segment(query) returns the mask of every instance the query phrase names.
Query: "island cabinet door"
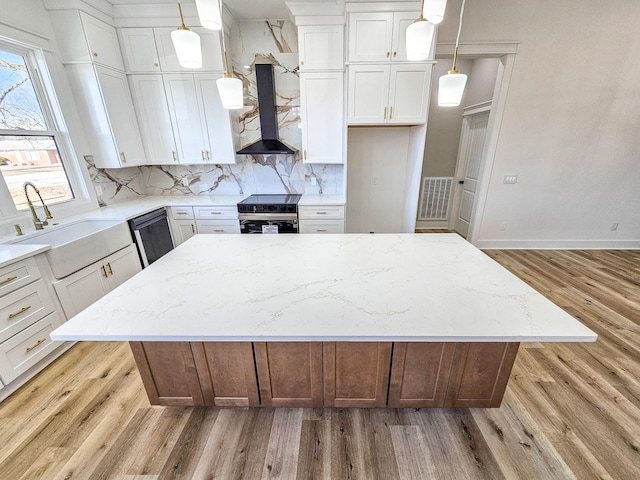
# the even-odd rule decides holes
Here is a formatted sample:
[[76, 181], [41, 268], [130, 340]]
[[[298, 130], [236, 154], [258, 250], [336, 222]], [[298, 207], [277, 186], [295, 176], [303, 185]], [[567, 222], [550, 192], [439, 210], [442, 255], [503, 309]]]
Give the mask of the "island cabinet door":
[[324, 378], [324, 406], [329, 407], [385, 407], [387, 400], [388, 385], [391, 355], [391, 343], [385, 342], [327, 342], [323, 344]]
[[252, 345], [250, 342], [201, 342], [192, 344], [192, 349], [204, 398], [204, 405], [221, 406], [259, 406], [259, 400]]
[[270, 407], [321, 407], [323, 403], [322, 374], [322, 343], [318, 342], [254, 342], [256, 365], [262, 405]]
[[509, 379], [510, 373], [518, 351], [519, 343], [484, 342], [480, 343], [457, 343], [444, 407], [455, 408], [492, 408], [499, 407]]
[[414, 342], [408, 343], [398, 342], [394, 343], [391, 366], [391, 374], [388, 401], [388, 406], [394, 408], [418, 408], [443, 407], [455, 348], [455, 343], [421, 343]]
[[198, 406], [203, 405], [203, 398], [190, 343], [186, 342], [129, 342], [151, 404], [169, 406]]

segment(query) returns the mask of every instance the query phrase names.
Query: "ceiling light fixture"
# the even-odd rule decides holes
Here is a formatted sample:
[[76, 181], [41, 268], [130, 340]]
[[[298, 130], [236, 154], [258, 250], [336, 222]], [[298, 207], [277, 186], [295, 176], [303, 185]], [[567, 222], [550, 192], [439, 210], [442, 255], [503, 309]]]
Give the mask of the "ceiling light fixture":
[[454, 52], [452, 69], [448, 71], [446, 75], [441, 76], [439, 80], [438, 105], [445, 107], [455, 107], [460, 105], [467, 79], [467, 75], [460, 73], [456, 68], [456, 63], [458, 51], [459, 40], [462, 24], [465, 2], [467, 0], [463, 0], [460, 13], [459, 25]]
[[201, 25], [206, 28], [212, 30], [222, 30], [222, 22], [218, 0], [196, 0], [196, 5]]
[[406, 28], [406, 47], [407, 59], [411, 61], [423, 61], [428, 59], [430, 54], [433, 40], [434, 28], [434, 24], [423, 17], [424, 0], [422, 0], [419, 18], [413, 23]]
[[177, 29], [171, 32], [171, 38], [180, 65], [185, 68], [202, 68], [202, 63], [201, 43], [199, 35], [191, 30], [185, 25], [180, 1], [178, 2], [181, 24]]
[[447, 0], [426, 0], [423, 7], [422, 12], [423, 16], [428, 19], [428, 21], [434, 24], [438, 24], [442, 22], [447, 4]]
[[[238, 109], [243, 108], [243, 82], [231, 74], [229, 67], [225, 45], [224, 27], [221, 32], [225, 73], [223, 77], [216, 80], [216, 82], [223, 108], [228, 109]], [[222, 19], [222, 12], [223, 4], [221, 0], [220, 5], [220, 16]]]

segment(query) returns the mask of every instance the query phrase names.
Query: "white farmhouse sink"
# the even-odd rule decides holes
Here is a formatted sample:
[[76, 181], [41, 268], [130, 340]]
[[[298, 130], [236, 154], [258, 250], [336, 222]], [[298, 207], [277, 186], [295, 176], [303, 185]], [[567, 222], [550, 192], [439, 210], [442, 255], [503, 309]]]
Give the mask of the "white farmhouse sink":
[[123, 248], [132, 243], [130, 232], [126, 222], [115, 220], [83, 220], [70, 224], [57, 227], [46, 227], [42, 231], [32, 234], [28, 238], [12, 243], [16, 244], [37, 245], [49, 244], [52, 248], [45, 252], [55, 277], [62, 278]]

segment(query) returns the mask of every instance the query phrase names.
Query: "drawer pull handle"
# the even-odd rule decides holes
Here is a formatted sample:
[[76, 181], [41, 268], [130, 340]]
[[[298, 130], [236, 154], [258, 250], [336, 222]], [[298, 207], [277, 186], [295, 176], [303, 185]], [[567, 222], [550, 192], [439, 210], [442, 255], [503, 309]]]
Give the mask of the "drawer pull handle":
[[325, 211], [317, 211], [316, 214], [321, 215], [325, 215], [328, 213]]
[[0, 285], [3, 285], [13, 281], [14, 280], [18, 278], [17, 276], [11, 276], [13, 277], [8, 277], [4, 280], [0, 282]]
[[17, 312], [10, 314], [9, 314], [8, 318], [11, 319], [23, 313], [31, 308], [31, 305], [25, 307], [23, 307]]
[[108, 276], [107, 271], [106, 273], [106, 269], [104, 265], [102, 265], [101, 268], [103, 275], [104, 278], [107, 278]]
[[389, 119], [393, 119], [392, 118], [393, 107], [390, 107], [390, 110]]
[[214, 229], [214, 232], [221, 233], [225, 231], [224, 229]]
[[113, 275], [112, 266], [111, 268], [109, 261], [107, 264], [108, 271], [109, 269], [109, 274]]
[[212, 215], [220, 215], [223, 213], [218, 211], [214, 211], [209, 213]]
[[186, 215], [189, 213], [182, 211], [177, 211], [176, 214], [181, 215]]
[[28, 353], [32, 350], [34, 349], [46, 340], [47, 339], [39, 339], [35, 344], [30, 347], [27, 347], [26, 349], [26, 353]]
[[317, 232], [327, 232], [327, 229], [317, 229]]

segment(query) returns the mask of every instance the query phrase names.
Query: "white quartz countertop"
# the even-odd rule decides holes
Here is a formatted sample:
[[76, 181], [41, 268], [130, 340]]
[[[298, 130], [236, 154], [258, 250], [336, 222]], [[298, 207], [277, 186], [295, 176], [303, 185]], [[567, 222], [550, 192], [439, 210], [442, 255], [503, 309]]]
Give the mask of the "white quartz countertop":
[[50, 245], [0, 245], [0, 268], [10, 264], [46, 251], [50, 249]]
[[596, 334], [456, 234], [373, 234], [309, 235], [196, 235], [172, 251], [54, 331], [50, 336], [55, 340], [234, 341], [453, 341], [554, 342], [595, 341]]

